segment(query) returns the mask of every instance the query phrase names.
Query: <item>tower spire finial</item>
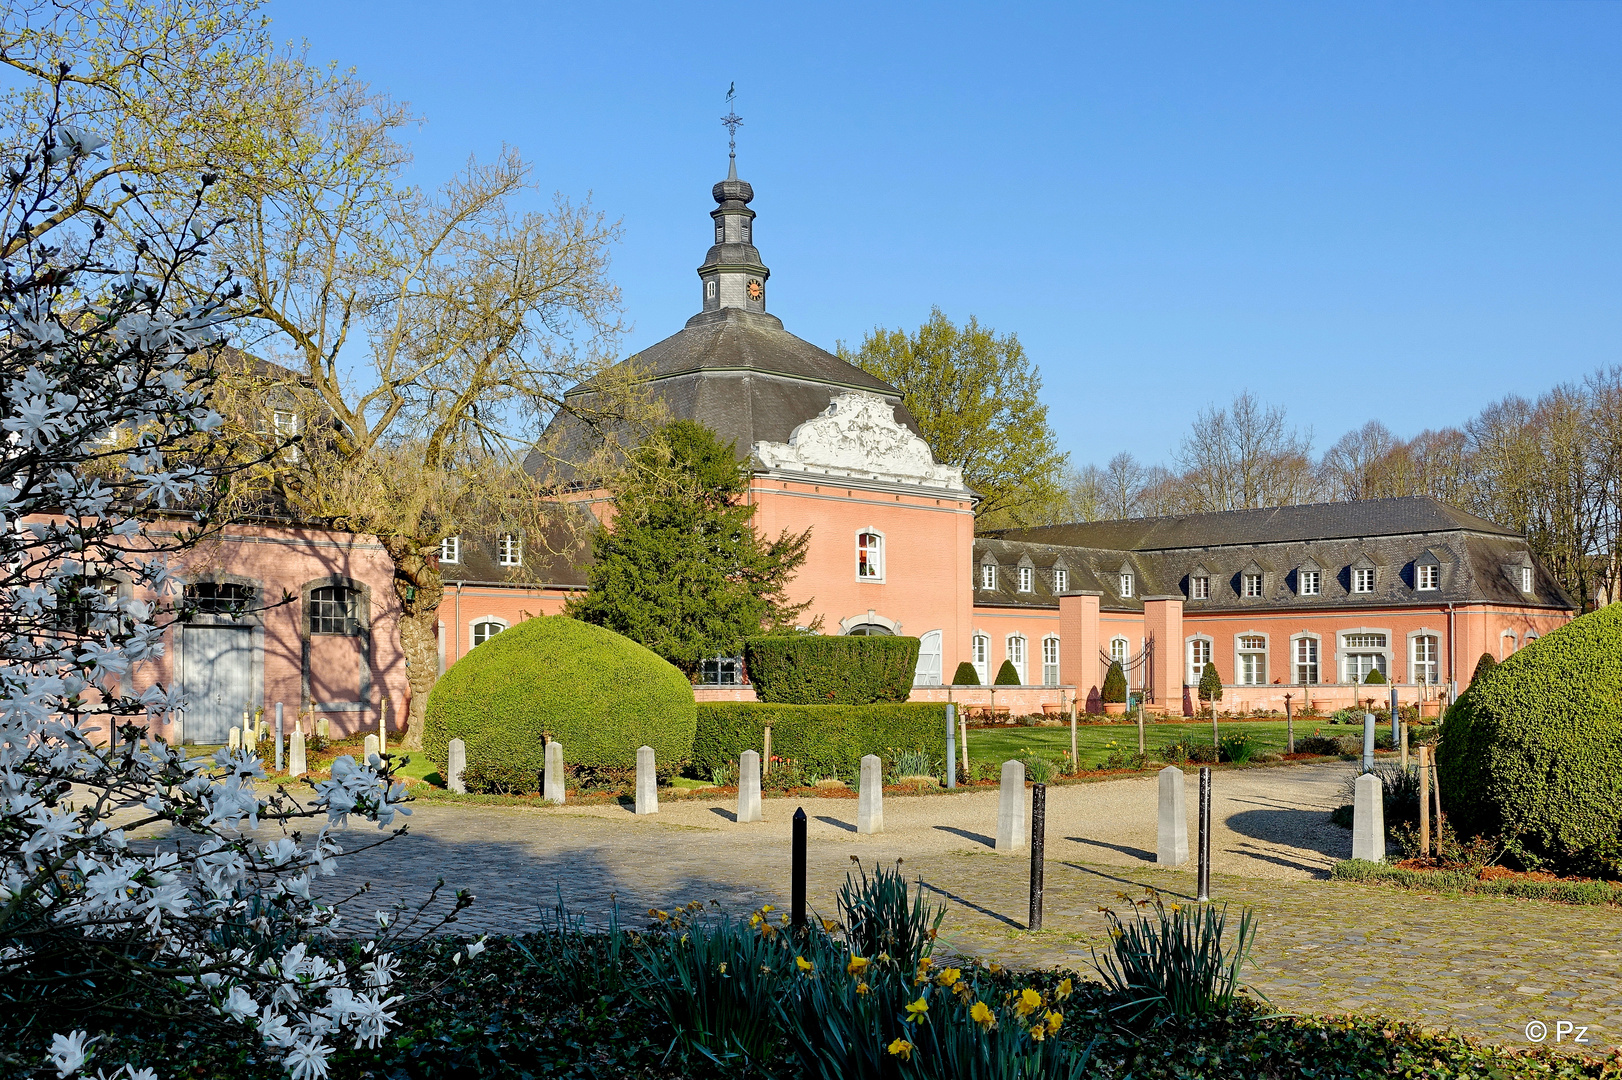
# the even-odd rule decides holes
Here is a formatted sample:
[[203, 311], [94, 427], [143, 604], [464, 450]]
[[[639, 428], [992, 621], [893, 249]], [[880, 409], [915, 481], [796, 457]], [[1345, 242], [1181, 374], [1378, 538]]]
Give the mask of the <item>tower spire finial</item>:
[[735, 81], [730, 84], [725, 100], [729, 110], [727, 115], [721, 118], [721, 122], [726, 126], [729, 132], [729, 179], [736, 179], [735, 144], [736, 129], [743, 123], [742, 117], [737, 115], [734, 107], [735, 94]]

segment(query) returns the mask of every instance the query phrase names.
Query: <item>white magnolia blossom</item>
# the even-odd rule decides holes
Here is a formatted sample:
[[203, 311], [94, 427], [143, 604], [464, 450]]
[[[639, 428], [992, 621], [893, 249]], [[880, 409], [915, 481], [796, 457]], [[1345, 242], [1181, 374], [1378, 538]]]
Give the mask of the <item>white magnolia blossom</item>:
[[[54, 965], [92, 941], [108, 947], [101, 955], [140, 954], [152, 978], [228, 1023], [250, 1026], [297, 1080], [324, 1077], [337, 1039], [376, 1048], [394, 1023], [396, 958], [377, 946], [352, 966], [312, 951], [306, 943], [335, 928], [338, 911], [312, 897], [311, 881], [335, 873], [339, 831], [354, 817], [386, 828], [409, 810], [385, 760], [340, 758], [306, 803], [261, 794], [262, 763], [248, 748], [195, 760], [153, 735], [182, 703], [177, 690], [151, 682], [177, 585], [166, 560], [176, 540], [144, 531], [141, 515], [164, 509], [205, 516], [218, 459], [202, 453], [222, 424], [209, 405], [205, 358], [222, 333], [223, 308], [209, 301], [168, 304], [163, 283], [203, 250], [212, 228], [199, 222], [179, 239], [153, 235], [143, 262], [114, 277], [92, 237], [53, 231], [51, 244], [29, 242], [0, 263], [0, 607], [8, 616], [0, 625], [0, 984], [37, 987], [41, 1002], [51, 999]], [[60, 127], [19, 170], [23, 176], [0, 235], [23, 237], [64, 179], [107, 142], [94, 134]], [[81, 1075], [94, 1063], [95, 1040], [78, 1030], [56, 1035], [45, 1055], [60, 1078]], [[153, 1071], [126, 1066], [95, 1076], [156, 1080]], [[141, 836], [152, 825], [188, 839], [160, 844]], [[320, 826], [301, 842], [286, 831], [310, 817]]]

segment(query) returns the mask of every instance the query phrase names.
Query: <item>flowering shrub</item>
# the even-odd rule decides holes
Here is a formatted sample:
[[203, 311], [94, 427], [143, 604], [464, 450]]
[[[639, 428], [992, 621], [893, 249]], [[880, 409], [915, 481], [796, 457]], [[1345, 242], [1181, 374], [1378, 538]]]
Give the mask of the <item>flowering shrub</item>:
[[[338, 1039], [375, 1047], [393, 1023], [395, 960], [378, 937], [351, 960], [336, 960], [312, 947], [314, 937], [337, 924], [338, 909], [318, 902], [312, 888], [342, 852], [335, 834], [352, 815], [386, 828], [404, 809], [388, 763], [340, 758], [306, 801], [257, 793], [264, 772], [251, 747], [195, 761], [154, 735], [183, 704], [175, 690], [148, 682], [178, 590], [165, 558], [205, 533], [234, 458], [216, 435], [222, 420], [208, 405], [223, 312], [220, 295], [180, 297], [180, 270], [205, 256], [214, 227], [200, 218], [201, 193], [176, 237], [159, 228], [131, 187], [115, 226], [56, 220], [62, 194], [105, 141], [46, 119], [38, 148], [7, 168], [0, 289], [0, 427], [5, 433], [0, 488], [0, 803], [0, 1000], [21, 1015], [69, 1024], [131, 1007], [132, 987], [164, 1001], [171, 1013], [253, 1032], [295, 1078], [322, 1077]], [[47, 1056], [61, 1078], [75, 1075], [93, 1061], [96, 1041], [77, 1026], [52, 1036]], [[139, 515], [186, 512], [193, 524], [179, 534], [147, 532]], [[162, 845], [139, 836], [156, 826], [169, 831]], [[291, 830], [305, 819], [319, 826], [312, 836]], [[153, 1076], [130, 1065], [112, 1075]], [[123, 260], [107, 252], [116, 234]]]

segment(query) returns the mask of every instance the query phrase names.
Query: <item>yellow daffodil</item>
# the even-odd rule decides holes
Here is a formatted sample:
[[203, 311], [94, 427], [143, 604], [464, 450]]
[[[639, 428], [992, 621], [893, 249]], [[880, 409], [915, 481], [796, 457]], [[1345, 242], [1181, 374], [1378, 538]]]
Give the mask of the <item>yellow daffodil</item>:
[[1045, 1027], [1041, 1024], [1037, 1024], [1029, 1029], [1029, 1034], [1033, 1041], [1039, 1042], [1044, 1041], [1046, 1033]]
[[882, 952], [875, 958], [880, 962], [887, 962], [891, 959], [887, 952]]
[[750, 915], [749, 924], [752, 927], [759, 927], [763, 921], [761, 916], [758, 913]]
[[910, 1056], [913, 1049], [913, 1044], [903, 1039], [897, 1038], [888, 1046], [888, 1053], [893, 1056], [898, 1056], [906, 1060], [910, 1060]]
[[976, 1001], [970, 1010], [971, 1020], [978, 1024], [986, 1031], [992, 1030], [996, 1025], [996, 1018], [988, 1006], [982, 1001]]
[[728, 964], [723, 962], [718, 965], [718, 973], [723, 976], [726, 976]]
[[919, 959], [917, 966], [920, 973], [929, 971], [932, 968], [933, 962], [929, 957], [924, 957]]
[[1040, 994], [1031, 988], [1025, 988], [1020, 994], [1015, 1004], [1015, 1009], [1021, 1017], [1028, 1016], [1042, 1005], [1042, 998]]
[[929, 1009], [926, 999], [922, 997], [906, 1005], [907, 1021], [921, 1023], [926, 1019], [925, 1015]]
[[1066, 977], [1058, 986], [1055, 992], [1055, 997], [1060, 1000], [1066, 1000], [1073, 992], [1073, 984], [1070, 978]]
[[768, 913], [776, 909], [773, 905], [768, 904], [762, 906], [761, 911], [763, 913]]
[[847, 974], [856, 975], [864, 971], [870, 965], [870, 960], [856, 955], [852, 955], [847, 965]]
[[999, 964], [994, 962], [989, 965], [988, 970], [991, 975], [996, 976], [1003, 974], [1005, 969]]
[[961, 980], [961, 973], [959, 969], [955, 968], [948, 968], [942, 970], [936, 977], [941, 986], [951, 986]]
[[1049, 1034], [1056, 1034], [1063, 1021], [1062, 1014], [1056, 1011], [1050, 1010], [1045, 1015], [1045, 1021]]
[[821, 924], [825, 932], [832, 933], [839, 927], [839, 924], [831, 920], [824, 919], [820, 919]]
[[858, 982], [858, 983], [855, 989], [858, 995], [866, 995], [869, 991], [870, 988], [866, 982]]
[[806, 959], [802, 956], [796, 956], [796, 964], [799, 970], [803, 972], [809, 972], [814, 970], [814, 964]]

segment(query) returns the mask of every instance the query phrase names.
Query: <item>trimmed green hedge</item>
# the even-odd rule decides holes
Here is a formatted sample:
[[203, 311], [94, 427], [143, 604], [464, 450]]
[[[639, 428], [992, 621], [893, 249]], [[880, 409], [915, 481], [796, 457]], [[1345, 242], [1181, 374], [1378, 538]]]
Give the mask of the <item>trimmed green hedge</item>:
[[423, 750], [442, 772], [446, 768], [449, 739], [459, 737], [466, 743], [468, 767], [534, 776], [544, 765], [543, 735], [563, 743], [566, 764], [594, 769], [634, 769], [637, 749], [644, 744], [654, 748], [661, 770], [675, 768], [691, 755], [696, 716], [692, 686], [677, 668], [644, 647], [609, 630], [563, 616], [531, 618], [477, 646], [442, 675], [429, 696]]
[[761, 702], [808, 705], [859, 705], [907, 701], [916, 672], [920, 642], [916, 637], [864, 636], [785, 635], [747, 639], [743, 647], [748, 675]]
[[953, 685], [972, 686], [979, 686], [978, 674], [972, 663], [963, 660], [958, 666], [953, 678]]
[[1481, 880], [1464, 871], [1417, 871], [1361, 860], [1344, 860], [1332, 866], [1332, 877], [1338, 880], [1391, 885], [1423, 892], [1492, 896], [1508, 896], [1581, 905], [1622, 905], [1622, 885], [1599, 881], [1541, 881], [1507, 878]]
[[936, 760], [945, 761], [945, 703], [876, 704], [861, 706], [821, 705], [794, 705], [752, 702], [714, 702], [698, 704], [697, 730], [693, 742], [692, 762], [695, 773], [705, 778], [718, 766], [735, 766], [743, 750], [761, 750], [764, 728], [771, 726], [773, 756], [798, 761], [805, 769], [850, 779], [857, 773], [861, 757], [871, 753], [888, 760], [895, 750], [922, 750]]
[[1622, 605], [1613, 605], [1581, 617], [1545, 635], [1477, 678], [1449, 709], [1444, 720], [1437, 757], [1444, 810], [1462, 833], [1515, 833], [1529, 850], [1566, 866], [1588, 862], [1596, 851], [1615, 846], [1622, 833]]
[[1000, 667], [994, 680], [994, 685], [1011, 685], [1015, 686], [1023, 685], [1017, 670], [1010, 660], [1005, 659]]

